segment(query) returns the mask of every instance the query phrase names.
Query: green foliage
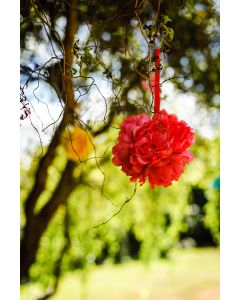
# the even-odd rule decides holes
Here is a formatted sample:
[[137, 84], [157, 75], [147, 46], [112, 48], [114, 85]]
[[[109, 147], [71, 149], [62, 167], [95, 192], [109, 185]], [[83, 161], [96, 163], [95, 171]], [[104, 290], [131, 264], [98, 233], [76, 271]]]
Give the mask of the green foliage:
[[63, 222], [65, 213], [64, 212], [64, 207], [60, 207], [54, 217], [51, 221], [46, 231], [41, 240], [37, 258], [37, 263], [32, 266], [30, 270], [30, 274], [32, 282], [41, 282], [42, 286], [46, 288], [53, 285], [55, 280], [55, 272], [56, 264], [58, 260], [60, 253], [65, 243], [65, 239], [63, 233], [64, 228]]
[[[135, 71], [135, 66], [141, 65], [141, 61], [146, 55], [146, 43], [139, 30], [139, 25], [151, 24], [149, 31], [148, 42], [158, 33], [166, 60], [163, 71], [163, 75], [168, 67], [172, 67], [181, 78], [174, 80], [175, 86], [184, 91], [189, 91], [189, 87], [184, 83], [187, 78], [192, 79], [191, 91], [197, 95], [200, 102], [212, 106], [220, 107], [216, 98], [219, 93], [219, 11], [215, 3], [211, 0], [187, 1], [178, 1], [173, 3], [165, 0], [161, 0], [160, 16], [156, 23], [153, 17], [156, 13], [156, 7], [145, 0], [138, 12], [141, 24], [139, 24], [135, 14], [135, 7], [132, 2], [118, 1], [114, 2], [109, 0], [93, 1], [84, 0], [79, 3], [79, 29], [83, 29], [89, 24], [86, 41], [82, 35], [77, 36], [81, 42], [81, 52], [78, 62], [83, 76], [87, 76], [89, 72], [96, 72], [103, 68], [103, 55], [105, 51], [119, 60], [121, 83], [129, 79], [129, 73], [137, 79], [129, 81], [130, 88], [138, 88], [141, 79]], [[37, 44], [45, 42], [41, 32], [45, 28], [39, 24], [39, 20], [34, 9], [29, 5], [28, 0], [22, 0], [21, 11], [22, 20], [21, 25], [21, 45], [23, 57], [28, 53], [28, 40], [33, 37]], [[55, 25], [66, 13], [66, 8], [63, 1], [40, 3], [39, 9], [45, 9], [44, 14], [51, 16], [51, 20]], [[111, 63], [106, 63], [103, 71], [111, 68]], [[132, 58], [128, 57], [127, 49], [132, 51]], [[97, 53], [93, 53], [93, 45], [97, 45]], [[108, 34], [110, 38], [105, 40], [104, 34]], [[79, 75], [75, 70], [79, 69], [74, 68], [73, 75]], [[34, 58], [38, 52], [31, 51]], [[143, 49], [145, 54], [141, 53]]]
[[[94, 227], [103, 223], [119, 210], [122, 204], [133, 195], [134, 184], [129, 182], [129, 178], [113, 165], [109, 159], [102, 165], [100, 169], [96, 167], [95, 157], [80, 165], [76, 171], [76, 176], [82, 175], [82, 180], [69, 198], [67, 207], [70, 218], [68, 230], [70, 239], [70, 246], [64, 257], [62, 265], [62, 272], [73, 269], [80, 268], [87, 271], [91, 266], [104, 261], [115, 261], [119, 255], [121, 260], [128, 259], [129, 255], [129, 232], [134, 235], [139, 244], [139, 258], [146, 262], [154, 258], [165, 257], [169, 251], [178, 245], [180, 232], [184, 232], [188, 228], [183, 219], [189, 214], [189, 196], [192, 187], [198, 186], [204, 189], [209, 200], [206, 206], [206, 225], [211, 228], [216, 240], [219, 234], [217, 229], [219, 224], [217, 203], [214, 195], [215, 191], [211, 190], [211, 183], [218, 174], [219, 170], [218, 140], [208, 140], [197, 137], [196, 144], [191, 147], [195, 157], [193, 161], [186, 169], [180, 180], [167, 188], [156, 188], [152, 190], [147, 182], [143, 187], [137, 186], [137, 191], [129, 203], [125, 205], [120, 213], [115, 216], [107, 223], [95, 228]], [[32, 280], [41, 282], [46, 286], [54, 280], [54, 266], [65, 243], [63, 222], [64, 222], [65, 208], [61, 207], [57, 212], [41, 240], [41, 244], [38, 252], [37, 261], [32, 267], [30, 272]], [[50, 171], [51, 175], [46, 188], [46, 199], [39, 199], [39, 202], [45, 202], [52, 192], [59, 179], [61, 171], [66, 162], [63, 149], [59, 147], [57, 156]], [[98, 157], [104, 156], [109, 157], [111, 149], [106, 150], [117, 137], [118, 130], [112, 128], [108, 133], [95, 140]], [[25, 180], [27, 174], [23, 172], [22, 179]], [[39, 208], [44, 203], [39, 203]]]
[[220, 191], [213, 188], [213, 183], [215, 179], [219, 176], [220, 172], [220, 165], [219, 142], [220, 142], [219, 137], [212, 141], [205, 139], [199, 137], [196, 142], [192, 147], [193, 151], [195, 154], [195, 158], [191, 165], [191, 169], [192, 169], [190, 181], [192, 185], [201, 188], [205, 191], [205, 195], [208, 200], [207, 204], [205, 206], [205, 214], [204, 223], [211, 231], [215, 241], [218, 245], [219, 241], [220, 221]]
[[166, 15], [165, 14], [162, 18], [162, 26], [163, 30], [161, 32], [162, 38], [161, 42], [163, 47], [166, 43], [167, 46], [170, 46], [168, 42], [171, 42], [173, 39], [174, 35], [174, 31], [167, 23], [172, 22], [172, 20]]
[[206, 191], [207, 197], [209, 200], [205, 207], [206, 215], [205, 220], [204, 220], [207, 227], [209, 227], [216, 242], [218, 245], [220, 242], [220, 194], [219, 190], [215, 190], [211, 188]]

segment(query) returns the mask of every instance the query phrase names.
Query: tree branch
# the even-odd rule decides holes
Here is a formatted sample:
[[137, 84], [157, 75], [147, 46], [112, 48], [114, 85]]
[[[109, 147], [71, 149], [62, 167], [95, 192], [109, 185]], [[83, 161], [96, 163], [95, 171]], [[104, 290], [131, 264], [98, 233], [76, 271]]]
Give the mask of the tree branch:
[[[72, 115], [74, 112], [76, 103], [74, 100], [74, 93], [72, 79], [70, 73], [73, 58], [72, 49], [74, 40], [74, 36], [77, 29], [77, 17], [76, 10], [72, 8], [76, 6], [76, 0], [70, 0], [70, 5], [68, 6], [66, 32], [64, 43], [64, 65], [62, 77], [64, 89], [64, 98], [66, 104], [64, 110], [63, 118], [50, 143], [45, 155], [41, 157], [35, 176], [35, 183], [31, 191], [26, 200], [25, 205], [26, 224], [24, 230], [24, 234], [21, 247], [21, 277], [27, 277], [30, 266], [35, 261], [37, 249], [39, 241], [49, 222], [49, 216], [53, 216], [54, 210], [58, 207], [56, 199], [57, 196], [55, 192], [53, 196], [55, 197], [43, 211], [37, 216], [34, 215], [34, 207], [39, 197], [45, 188], [47, 177], [47, 172], [48, 168], [52, 163], [56, 154], [56, 149], [60, 142], [61, 134], [65, 128], [72, 120]], [[60, 182], [68, 183], [66, 188], [60, 196], [60, 203], [64, 201], [63, 196], [67, 197], [72, 190], [69, 189], [71, 185], [67, 186], [69, 183], [67, 178], [75, 166], [72, 162], [68, 162], [65, 171], [65, 175]], [[31, 242], [31, 236], [33, 230], [36, 230], [35, 237]], [[41, 228], [36, 227], [37, 222], [40, 222]], [[57, 186], [57, 191], [61, 190], [61, 187]]]
[[[52, 163], [56, 153], [56, 149], [60, 142], [60, 137], [62, 132], [69, 123], [71, 119], [70, 112], [74, 112], [75, 107], [74, 94], [71, 77], [67, 76], [63, 73], [63, 78], [65, 89], [65, 101], [66, 105], [62, 120], [52, 139], [46, 152], [44, 156], [40, 160], [39, 165], [36, 172], [36, 179], [33, 188], [26, 201], [25, 207], [26, 217], [27, 219], [33, 215], [34, 207], [36, 203], [38, 198], [45, 187], [47, 176], [47, 169]], [[68, 21], [66, 27], [66, 37], [64, 43], [65, 51], [65, 67], [66, 73], [70, 73], [71, 66], [73, 57], [72, 54], [72, 50], [74, 38], [74, 35], [77, 29], [76, 11], [70, 8], [75, 5], [77, 0], [71, 0], [71, 6], [68, 6]]]
[[52, 195], [50, 199], [40, 211], [37, 215], [33, 215], [28, 220], [24, 229], [24, 237], [21, 244], [21, 280], [28, 279], [28, 272], [31, 265], [35, 261], [40, 239], [42, 235], [45, 231], [52, 217], [60, 205], [66, 203], [67, 199], [78, 183], [73, 177], [73, 172], [75, 168], [76, 164], [72, 161], [68, 161], [58, 185]]
[[76, 166], [75, 162], [69, 160], [62, 174], [61, 179], [52, 196], [50, 199], [40, 211], [36, 217], [40, 218], [45, 221], [45, 222], [47, 226], [49, 222], [60, 204], [64, 204], [70, 194], [76, 186], [77, 184], [73, 177], [73, 172]]

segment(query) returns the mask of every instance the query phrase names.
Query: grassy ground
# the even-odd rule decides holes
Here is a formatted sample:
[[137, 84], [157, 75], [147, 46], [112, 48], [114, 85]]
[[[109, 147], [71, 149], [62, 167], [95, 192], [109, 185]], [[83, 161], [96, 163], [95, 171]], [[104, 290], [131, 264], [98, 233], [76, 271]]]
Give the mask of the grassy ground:
[[[105, 265], [98, 267], [90, 273], [86, 284], [82, 285], [81, 275], [79, 271], [66, 275], [61, 282], [57, 294], [50, 300], [219, 300], [219, 249], [192, 249], [190, 250], [180, 250], [173, 253], [171, 260], [166, 260], [156, 261], [147, 266], [139, 262], [129, 262], [119, 265]], [[30, 289], [26, 288], [22, 292], [21, 300], [29, 300], [32, 293]]]

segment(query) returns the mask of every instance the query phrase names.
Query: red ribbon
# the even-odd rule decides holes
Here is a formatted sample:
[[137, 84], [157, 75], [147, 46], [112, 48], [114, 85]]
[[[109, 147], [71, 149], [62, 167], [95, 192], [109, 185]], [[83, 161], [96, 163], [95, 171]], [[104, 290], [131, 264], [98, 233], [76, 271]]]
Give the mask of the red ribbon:
[[155, 51], [155, 76], [154, 93], [154, 116], [160, 112], [160, 48], [157, 48]]

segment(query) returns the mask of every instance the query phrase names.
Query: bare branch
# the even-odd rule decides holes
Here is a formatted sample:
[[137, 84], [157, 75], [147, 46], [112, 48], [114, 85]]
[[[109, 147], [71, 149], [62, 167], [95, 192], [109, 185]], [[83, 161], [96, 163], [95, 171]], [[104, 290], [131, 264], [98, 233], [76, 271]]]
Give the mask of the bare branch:
[[137, 183], [135, 183], [135, 187], [133, 193], [129, 198], [124, 201], [120, 207], [117, 212], [116, 212], [108, 219], [100, 224], [93, 227], [91, 228], [94, 229], [99, 228], [99, 227], [104, 225], [106, 224], [113, 218], [120, 213], [127, 203], [135, 196], [137, 189]]

